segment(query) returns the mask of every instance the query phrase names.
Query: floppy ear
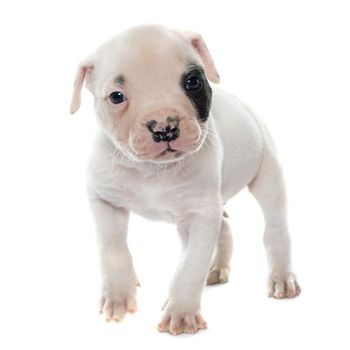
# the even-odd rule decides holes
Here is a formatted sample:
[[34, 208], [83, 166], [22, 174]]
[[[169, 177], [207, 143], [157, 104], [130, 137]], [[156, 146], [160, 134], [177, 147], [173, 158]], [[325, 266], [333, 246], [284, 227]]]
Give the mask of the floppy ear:
[[200, 34], [186, 31], [182, 33], [188, 42], [189, 41], [194, 49], [196, 50], [203, 62], [206, 76], [208, 77], [208, 79], [214, 83], [220, 83], [220, 77], [218, 73], [211, 55], [203, 39]]
[[85, 79], [87, 75], [91, 74], [92, 71], [94, 67], [93, 63], [91, 59], [87, 59], [79, 64], [76, 74], [74, 84], [74, 88], [71, 103], [70, 109], [70, 113], [73, 114], [79, 109], [81, 102], [81, 90]]

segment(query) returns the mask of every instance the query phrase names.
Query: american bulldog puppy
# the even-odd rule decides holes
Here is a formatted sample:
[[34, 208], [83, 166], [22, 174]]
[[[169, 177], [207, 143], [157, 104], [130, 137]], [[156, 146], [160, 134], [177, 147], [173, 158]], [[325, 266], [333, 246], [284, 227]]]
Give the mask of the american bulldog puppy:
[[75, 113], [80, 105], [82, 86], [84, 82], [93, 95], [98, 127], [96, 138], [88, 167], [88, 194], [96, 224], [102, 274], [101, 311], [108, 320], [121, 321], [128, 312], [133, 313], [137, 310], [136, 290], [139, 283], [127, 243], [128, 213], [133, 212], [152, 220], [160, 220], [176, 224], [184, 249], [183, 257], [171, 284], [163, 316], [158, 326], [159, 331], [168, 331], [173, 334], [193, 333], [208, 326], [200, 312], [202, 292], [205, 284], [223, 283], [228, 281], [232, 248], [232, 237], [224, 207], [225, 203], [247, 185], [260, 205], [265, 219], [264, 241], [269, 265], [268, 294], [276, 298], [294, 297], [301, 292], [292, 269], [290, 239], [286, 216], [286, 195], [282, 172], [271, 137], [263, 124], [246, 105], [234, 96], [211, 86], [208, 81], [219, 83], [219, 75], [206, 45], [200, 34], [178, 31], [156, 25], [147, 25], [132, 28], [106, 42], [80, 64], [76, 75], [70, 113]]

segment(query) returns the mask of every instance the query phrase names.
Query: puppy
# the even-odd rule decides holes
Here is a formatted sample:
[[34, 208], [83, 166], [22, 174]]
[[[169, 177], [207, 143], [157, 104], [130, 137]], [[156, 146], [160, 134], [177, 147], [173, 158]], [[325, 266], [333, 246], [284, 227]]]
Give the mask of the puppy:
[[96, 224], [102, 273], [101, 311], [108, 320], [122, 321], [127, 312], [133, 313], [137, 309], [136, 290], [139, 283], [127, 244], [127, 232], [129, 212], [134, 212], [151, 220], [160, 220], [176, 224], [184, 249], [184, 256], [172, 281], [163, 316], [158, 326], [158, 331], [168, 331], [173, 334], [193, 333], [208, 326], [200, 313], [201, 296], [205, 284], [223, 283], [228, 281], [232, 248], [232, 237], [223, 205], [246, 185], [262, 207], [266, 225], [264, 239], [269, 265], [268, 294], [276, 298], [294, 297], [301, 292], [292, 270], [290, 242], [286, 216], [286, 196], [282, 172], [270, 134], [248, 107], [235, 97], [210, 86], [209, 81], [219, 83], [219, 76], [210, 53], [201, 36], [195, 33], [175, 31], [162, 26], [148, 25], [133, 28], [115, 37], [104, 44], [80, 64], [76, 75], [70, 113], [74, 113], [79, 109], [81, 89], [84, 81], [94, 97], [96, 114], [99, 127], [88, 169], [88, 194]]

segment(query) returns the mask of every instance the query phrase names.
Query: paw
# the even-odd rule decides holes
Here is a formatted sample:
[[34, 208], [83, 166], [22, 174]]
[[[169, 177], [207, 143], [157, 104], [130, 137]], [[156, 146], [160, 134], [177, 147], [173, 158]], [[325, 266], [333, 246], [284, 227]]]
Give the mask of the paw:
[[123, 320], [127, 313], [134, 313], [137, 311], [136, 290], [137, 285], [135, 283], [135, 286], [125, 289], [120, 290], [119, 288], [105, 288], [102, 294], [100, 305], [100, 313], [104, 315], [106, 321], [111, 321], [120, 322]]
[[210, 270], [207, 280], [207, 285], [211, 285], [221, 283], [219, 284], [227, 283], [229, 279], [230, 270], [229, 267], [224, 267], [220, 268], [215, 266], [213, 266]]
[[174, 312], [166, 312], [162, 319], [157, 328], [159, 332], [169, 332], [173, 335], [178, 335], [184, 333], [193, 334], [197, 332], [198, 330], [207, 328], [207, 324], [206, 322], [199, 312], [195, 313], [190, 313], [177, 314]]
[[271, 274], [269, 278], [268, 295], [269, 297], [273, 297], [277, 299], [289, 298], [293, 298], [297, 296], [301, 293], [301, 289], [298, 283], [294, 274], [292, 273], [286, 273], [288, 274], [281, 275], [275, 274]]

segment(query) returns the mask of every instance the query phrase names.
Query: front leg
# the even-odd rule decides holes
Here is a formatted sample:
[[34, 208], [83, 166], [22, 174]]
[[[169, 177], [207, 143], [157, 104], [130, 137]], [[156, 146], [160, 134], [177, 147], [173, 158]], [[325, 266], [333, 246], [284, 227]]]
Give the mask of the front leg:
[[129, 213], [126, 209], [114, 207], [108, 203], [98, 198], [90, 198], [91, 205], [95, 220], [99, 250], [101, 271], [102, 275], [102, 292], [100, 304], [100, 312], [103, 313], [107, 321], [112, 320], [119, 322], [122, 320], [127, 312], [133, 313], [137, 310], [136, 297], [136, 292], [138, 281], [133, 266], [131, 254], [128, 248], [126, 239]]
[[169, 296], [165, 309], [163, 317], [157, 329], [162, 332], [169, 331], [175, 335], [182, 333], [193, 333], [208, 326], [199, 312], [202, 292], [205, 285], [207, 276], [220, 228], [222, 212], [221, 211], [221, 205], [217, 203], [209, 209], [189, 215], [180, 223], [182, 231], [186, 227], [188, 234], [188, 239], [183, 260], [179, 266], [171, 285]]

